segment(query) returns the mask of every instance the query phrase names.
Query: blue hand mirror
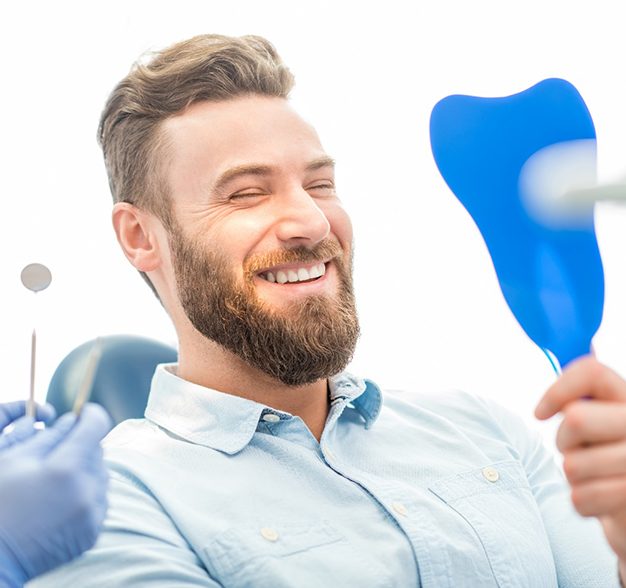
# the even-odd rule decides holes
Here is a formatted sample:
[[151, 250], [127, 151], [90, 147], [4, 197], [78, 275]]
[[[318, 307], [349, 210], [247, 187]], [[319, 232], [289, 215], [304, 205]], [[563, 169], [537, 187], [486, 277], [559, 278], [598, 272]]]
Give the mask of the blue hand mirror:
[[593, 207], [580, 211], [576, 218], [556, 223], [550, 217], [537, 214], [524, 195], [524, 175], [533, 159], [555, 147], [573, 145], [592, 146], [586, 152], [595, 170], [595, 130], [591, 116], [580, 94], [569, 82], [559, 79], [547, 79], [524, 91], [507, 97], [487, 98], [459, 95], [448, 96], [435, 105], [430, 122], [431, 147], [438, 169], [451, 190], [474, 219], [488, 247], [505, 300], [522, 328], [534, 343], [557, 359], [562, 368], [578, 357], [590, 352], [592, 339], [601, 323], [604, 299], [604, 275], [594, 227]]

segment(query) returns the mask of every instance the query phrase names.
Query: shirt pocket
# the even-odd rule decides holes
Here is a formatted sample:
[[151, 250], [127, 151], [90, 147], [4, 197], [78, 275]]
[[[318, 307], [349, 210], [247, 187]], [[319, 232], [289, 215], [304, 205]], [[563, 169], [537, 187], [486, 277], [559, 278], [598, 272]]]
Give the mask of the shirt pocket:
[[[203, 552], [210, 575], [224, 587], [253, 588], [318, 588], [322, 586], [353, 586], [390, 587], [390, 579], [377, 572], [367, 558], [358, 553], [340, 531], [326, 521], [314, 522], [287, 522], [269, 526], [261, 525], [230, 529], [222, 534], [204, 548]], [[372, 582], [378, 575], [378, 581]]]
[[516, 461], [511, 460], [492, 464], [443, 479], [432, 485], [429, 490], [463, 518], [478, 540], [477, 544], [484, 552], [498, 585], [503, 588], [554, 588], [558, 585], [552, 552], [539, 509], [530, 487], [523, 467]]

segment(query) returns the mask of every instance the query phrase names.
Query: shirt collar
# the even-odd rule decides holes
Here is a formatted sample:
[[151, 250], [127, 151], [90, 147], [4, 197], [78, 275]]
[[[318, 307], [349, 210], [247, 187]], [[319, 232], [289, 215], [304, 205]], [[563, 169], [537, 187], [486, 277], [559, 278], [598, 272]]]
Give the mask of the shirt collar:
[[[229, 454], [235, 454], [248, 445], [256, 430], [261, 416], [270, 412], [289, 419], [291, 415], [254, 401], [218, 391], [189, 382], [176, 375], [176, 364], [160, 364], [157, 368], [153, 377], [145, 417], [159, 426], [190, 442], [210, 447]], [[380, 389], [372, 382], [343, 372], [329, 379], [329, 386], [331, 403], [351, 404], [363, 416], [366, 428], [370, 427], [377, 417], [382, 403]]]
[[380, 390], [376, 384], [371, 380], [358, 378], [347, 372], [343, 372], [329, 380], [330, 399], [332, 404], [342, 400], [346, 403], [351, 403], [364, 419], [366, 428], [369, 428], [378, 417], [382, 404], [382, 395]]

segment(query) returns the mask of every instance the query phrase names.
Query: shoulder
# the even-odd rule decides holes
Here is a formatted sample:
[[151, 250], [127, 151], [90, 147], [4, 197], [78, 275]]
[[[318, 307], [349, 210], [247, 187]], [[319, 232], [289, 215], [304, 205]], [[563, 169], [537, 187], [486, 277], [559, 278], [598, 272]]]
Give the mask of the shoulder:
[[162, 435], [162, 431], [156, 426], [145, 418], [140, 419], [129, 419], [122, 422], [115, 426], [104, 439], [102, 443], [105, 450], [112, 450], [122, 447], [132, 445], [133, 448], [138, 448], [142, 446], [142, 441], [150, 439], [151, 440], [158, 438]]
[[[103, 445], [105, 461], [112, 477], [129, 482], [136, 486], [151, 486], [154, 480], [161, 480], [169, 475], [175, 478], [178, 474], [181, 462], [200, 449], [192, 443], [176, 435], [147, 419], [131, 419], [118, 424], [103, 440]], [[205, 456], [214, 451], [209, 448], [202, 448]]]
[[402, 390], [393, 389], [383, 391], [384, 406], [394, 411], [415, 410], [434, 413], [449, 417], [471, 421], [479, 421], [493, 417], [494, 412], [509, 412], [494, 401], [481, 396], [460, 390], [424, 391]]
[[536, 438], [537, 432], [531, 428], [520, 415], [516, 414], [501, 404], [489, 398], [459, 390], [450, 390], [435, 392], [429, 392], [405, 390], [386, 390], [383, 394], [385, 411], [394, 418], [410, 417], [433, 424], [445, 424], [473, 437], [475, 436], [506, 440], [515, 444], [523, 443]]

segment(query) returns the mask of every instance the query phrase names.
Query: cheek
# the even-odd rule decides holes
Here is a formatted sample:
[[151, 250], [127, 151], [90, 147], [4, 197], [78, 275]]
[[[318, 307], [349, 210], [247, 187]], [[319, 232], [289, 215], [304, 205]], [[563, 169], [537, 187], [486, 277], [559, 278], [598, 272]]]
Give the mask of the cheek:
[[330, 224], [331, 231], [337, 238], [344, 248], [351, 249], [353, 238], [353, 232], [351, 220], [345, 209], [340, 204], [336, 204], [323, 211], [325, 214]]
[[216, 227], [212, 228], [209, 246], [219, 248], [221, 255], [225, 257], [238, 274], [243, 276], [243, 262], [250, 253], [260, 248], [272, 226], [271, 219], [265, 215], [261, 215], [246, 211], [240, 211], [238, 215], [233, 215]]

